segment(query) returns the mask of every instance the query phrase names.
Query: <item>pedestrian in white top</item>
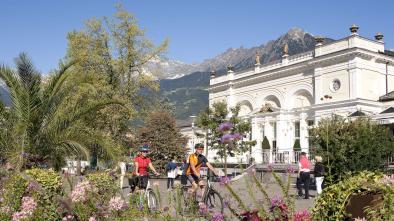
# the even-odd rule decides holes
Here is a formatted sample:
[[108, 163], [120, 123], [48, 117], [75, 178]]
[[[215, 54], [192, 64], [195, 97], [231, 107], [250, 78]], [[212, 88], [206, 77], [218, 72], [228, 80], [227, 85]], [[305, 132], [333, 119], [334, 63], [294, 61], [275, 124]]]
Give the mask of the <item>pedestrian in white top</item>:
[[120, 186], [121, 190], [123, 188], [123, 184], [124, 178], [126, 171], [126, 163], [124, 162], [119, 162], [120, 172], [121, 170], [120, 182]]

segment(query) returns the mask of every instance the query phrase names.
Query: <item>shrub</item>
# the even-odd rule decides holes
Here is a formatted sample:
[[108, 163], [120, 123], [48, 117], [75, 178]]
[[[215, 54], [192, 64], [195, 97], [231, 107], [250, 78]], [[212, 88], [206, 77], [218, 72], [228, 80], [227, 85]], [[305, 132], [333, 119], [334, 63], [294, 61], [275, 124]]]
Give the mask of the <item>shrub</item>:
[[355, 172], [367, 170], [370, 171], [376, 171], [383, 170], [384, 164], [388, 157], [394, 155], [394, 141], [393, 137], [389, 135], [389, 130], [385, 127], [377, 124], [366, 118], [361, 118], [351, 121], [334, 115], [332, 118], [322, 119], [319, 123], [317, 127], [311, 130], [310, 138], [313, 144], [318, 146], [315, 153], [323, 157], [324, 163], [327, 167], [327, 181], [332, 181], [331, 184], [339, 181], [350, 172]]
[[262, 148], [263, 150], [267, 150], [271, 149], [270, 143], [269, 142], [266, 136], [265, 135], [262, 143]]
[[313, 220], [343, 220], [348, 216], [345, 211], [349, 198], [354, 194], [377, 193], [383, 193], [383, 202], [372, 208], [369, 208], [368, 216], [368, 220], [390, 220], [392, 214], [394, 214], [394, 179], [387, 179], [381, 173], [367, 172], [361, 172], [360, 174], [356, 175], [332, 185], [325, 189], [319, 198], [317, 198], [314, 208], [312, 210], [313, 216]]

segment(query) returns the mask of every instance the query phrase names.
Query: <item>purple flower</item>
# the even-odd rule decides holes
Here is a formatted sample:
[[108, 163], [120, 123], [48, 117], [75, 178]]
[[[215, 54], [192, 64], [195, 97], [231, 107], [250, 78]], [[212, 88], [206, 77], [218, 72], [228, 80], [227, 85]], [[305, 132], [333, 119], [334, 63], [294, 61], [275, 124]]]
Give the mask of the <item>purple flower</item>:
[[39, 183], [38, 183], [34, 181], [30, 181], [27, 189], [29, 190], [27, 191], [31, 191], [38, 190], [40, 187]]
[[294, 173], [295, 171], [295, 170], [292, 166], [288, 166], [286, 170], [287, 173]]
[[275, 196], [271, 198], [271, 207], [279, 206], [280, 205], [284, 203], [283, 199], [282, 198], [278, 196]]
[[244, 137], [239, 133], [234, 133], [232, 136], [233, 140], [237, 141], [242, 139]]
[[212, 217], [211, 221], [224, 221], [224, 215], [223, 214], [219, 212], [215, 212]]
[[200, 203], [199, 206], [199, 213], [202, 214], [206, 214], [208, 212], [208, 208], [206, 204], [204, 203]]
[[221, 143], [228, 143], [232, 141], [233, 140], [233, 136], [230, 134], [224, 134], [221, 139]]
[[233, 126], [231, 122], [225, 122], [221, 124], [220, 124], [218, 129], [222, 132], [230, 130]]
[[220, 184], [221, 185], [225, 185], [229, 183], [231, 179], [230, 178], [226, 176], [222, 176], [221, 178], [220, 176], [220, 182], [219, 180]]
[[228, 200], [224, 200], [223, 204], [224, 208], [226, 208], [230, 205], [230, 201]]

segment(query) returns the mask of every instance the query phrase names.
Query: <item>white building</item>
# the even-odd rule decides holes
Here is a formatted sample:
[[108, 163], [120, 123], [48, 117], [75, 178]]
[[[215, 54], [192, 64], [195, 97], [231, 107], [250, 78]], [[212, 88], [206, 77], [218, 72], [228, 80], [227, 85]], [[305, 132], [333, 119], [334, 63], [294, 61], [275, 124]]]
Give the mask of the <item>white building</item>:
[[[385, 51], [382, 35], [378, 33], [373, 40], [357, 35], [357, 26], [352, 26], [350, 36], [344, 38], [328, 44], [322, 44], [322, 38], [316, 38], [317, 45], [314, 50], [288, 57], [286, 46], [282, 59], [261, 66], [257, 56], [255, 68], [235, 73], [230, 67], [226, 75], [217, 77], [211, 75], [209, 94], [209, 104], [219, 101], [226, 101], [229, 106], [241, 105], [240, 115], [249, 118], [252, 123], [252, 139], [256, 140], [257, 144], [250, 153], [256, 162], [295, 161], [293, 147], [295, 140], [299, 140], [302, 150], [307, 152], [309, 148], [308, 135], [308, 128], [320, 119], [328, 116], [333, 113], [344, 116], [366, 114], [383, 124], [394, 124], [394, 52]], [[271, 147], [270, 153], [263, 154], [261, 146], [264, 136], [268, 137]], [[237, 163], [241, 160], [245, 163], [247, 156], [230, 158], [229, 162]], [[207, 159], [212, 160], [215, 155], [215, 151], [210, 151]]]

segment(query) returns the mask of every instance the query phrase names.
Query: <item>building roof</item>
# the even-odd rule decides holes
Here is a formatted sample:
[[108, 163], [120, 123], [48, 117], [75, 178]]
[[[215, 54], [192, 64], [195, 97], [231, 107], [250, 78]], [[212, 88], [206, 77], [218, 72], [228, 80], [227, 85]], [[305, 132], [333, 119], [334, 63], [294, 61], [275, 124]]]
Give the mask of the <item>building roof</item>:
[[381, 102], [392, 101], [394, 100], [394, 91], [392, 91], [384, 95], [379, 97], [379, 101]]
[[384, 53], [386, 55], [394, 57], [394, 51], [389, 50], [385, 50]]
[[394, 113], [394, 107], [389, 107], [389, 108], [380, 113], [381, 114], [390, 113]]
[[357, 111], [352, 113], [352, 114], [349, 115], [349, 117], [356, 117], [365, 116], [367, 115], [363, 112], [359, 110], [357, 110]]

